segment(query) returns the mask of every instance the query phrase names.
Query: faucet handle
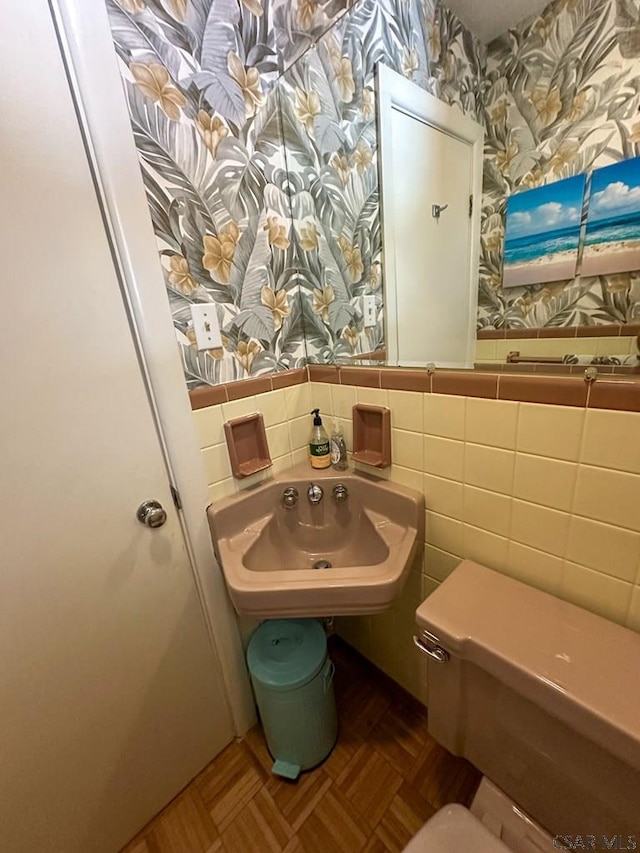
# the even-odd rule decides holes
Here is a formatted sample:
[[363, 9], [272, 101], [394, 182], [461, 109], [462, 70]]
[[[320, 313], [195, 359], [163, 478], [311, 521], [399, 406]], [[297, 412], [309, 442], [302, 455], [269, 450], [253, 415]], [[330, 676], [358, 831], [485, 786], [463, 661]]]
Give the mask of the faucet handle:
[[334, 500], [338, 505], [343, 504], [347, 501], [349, 496], [349, 492], [347, 487], [344, 483], [339, 483], [334, 486], [332, 492]]
[[298, 490], [294, 487], [288, 487], [283, 490], [282, 501], [283, 505], [288, 509], [295, 507], [298, 501], [299, 497]]
[[315, 483], [310, 483], [308, 489], [307, 493], [309, 501], [313, 504], [318, 504], [322, 500], [324, 492], [321, 486]]

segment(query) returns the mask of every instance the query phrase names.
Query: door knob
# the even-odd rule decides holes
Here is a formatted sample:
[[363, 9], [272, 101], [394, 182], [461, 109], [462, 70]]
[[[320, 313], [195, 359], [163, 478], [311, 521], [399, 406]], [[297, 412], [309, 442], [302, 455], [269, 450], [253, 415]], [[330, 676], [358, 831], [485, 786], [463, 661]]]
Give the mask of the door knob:
[[161, 504], [155, 500], [147, 500], [140, 505], [136, 513], [137, 519], [143, 524], [151, 528], [157, 528], [163, 526], [167, 519], [167, 515]]

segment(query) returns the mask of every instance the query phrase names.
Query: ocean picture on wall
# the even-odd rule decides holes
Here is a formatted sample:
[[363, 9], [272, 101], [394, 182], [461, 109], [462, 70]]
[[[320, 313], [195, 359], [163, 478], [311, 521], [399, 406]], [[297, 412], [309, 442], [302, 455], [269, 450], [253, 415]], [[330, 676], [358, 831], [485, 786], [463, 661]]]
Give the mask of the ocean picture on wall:
[[579, 244], [581, 216], [586, 179], [583, 174], [531, 190], [511, 195], [507, 200], [503, 278], [503, 287], [512, 287], [571, 279], [575, 276]]
[[640, 158], [633, 158], [593, 171], [581, 273], [586, 276], [640, 270]]

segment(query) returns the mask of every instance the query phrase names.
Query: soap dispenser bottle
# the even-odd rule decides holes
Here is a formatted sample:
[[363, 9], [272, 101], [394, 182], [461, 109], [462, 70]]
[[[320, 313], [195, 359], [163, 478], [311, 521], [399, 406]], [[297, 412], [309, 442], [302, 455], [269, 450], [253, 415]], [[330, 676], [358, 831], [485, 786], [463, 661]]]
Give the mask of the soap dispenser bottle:
[[328, 435], [322, 424], [322, 420], [320, 416], [319, 409], [314, 409], [311, 413], [314, 417], [313, 422], [313, 426], [309, 442], [309, 457], [312, 468], [321, 469], [328, 468], [331, 464], [330, 444]]

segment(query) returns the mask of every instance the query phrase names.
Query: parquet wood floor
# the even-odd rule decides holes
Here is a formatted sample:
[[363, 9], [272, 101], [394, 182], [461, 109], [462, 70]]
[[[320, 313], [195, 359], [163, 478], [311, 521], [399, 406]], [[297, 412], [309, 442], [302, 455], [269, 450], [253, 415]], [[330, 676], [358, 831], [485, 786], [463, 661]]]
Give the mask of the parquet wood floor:
[[121, 853], [323, 853], [398, 853], [436, 810], [449, 801], [469, 805], [481, 778], [476, 770], [464, 760], [452, 756], [432, 739], [428, 731], [426, 709], [339, 639], [330, 638], [330, 654], [336, 666], [336, 694], [340, 726], [339, 740], [330, 757], [318, 768], [303, 774], [295, 784], [271, 775], [272, 762], [259, 725], [240, 740], [231, 744], [201, 772], [197, 778], [142, 830]]

